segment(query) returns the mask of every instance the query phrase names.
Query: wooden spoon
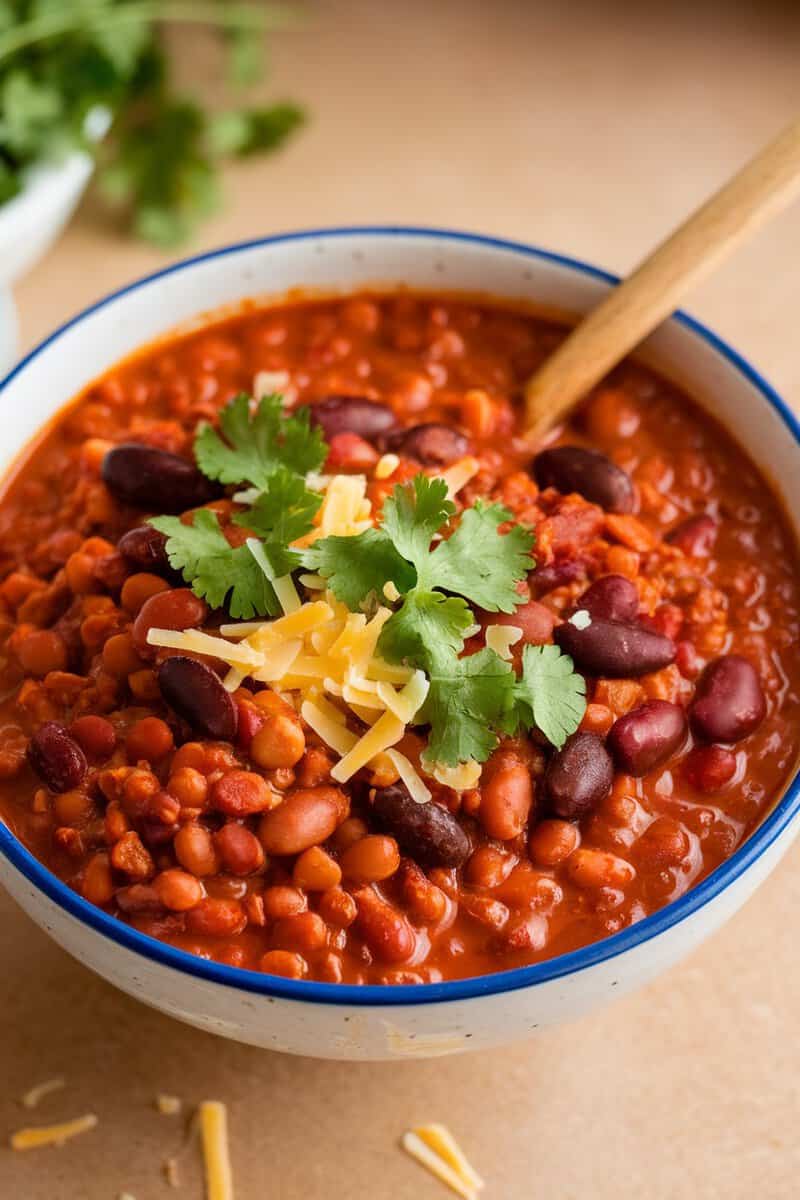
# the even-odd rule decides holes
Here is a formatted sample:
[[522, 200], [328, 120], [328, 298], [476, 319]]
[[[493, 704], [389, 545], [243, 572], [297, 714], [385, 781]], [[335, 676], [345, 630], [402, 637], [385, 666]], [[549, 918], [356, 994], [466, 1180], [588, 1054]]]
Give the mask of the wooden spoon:
[[525, 389], [527, 436], [539, 440], [551, 427], [564, 419], [575, 404], [674, 309], [687, 291], [748, 238], [762, 224], [782, 210], [800, 191], [800, 121], [796, 121], [780, 134], [684, 222], [641, 263], [630, 276], [618, 284], [598, 306], [581, 321], [527, 383]]

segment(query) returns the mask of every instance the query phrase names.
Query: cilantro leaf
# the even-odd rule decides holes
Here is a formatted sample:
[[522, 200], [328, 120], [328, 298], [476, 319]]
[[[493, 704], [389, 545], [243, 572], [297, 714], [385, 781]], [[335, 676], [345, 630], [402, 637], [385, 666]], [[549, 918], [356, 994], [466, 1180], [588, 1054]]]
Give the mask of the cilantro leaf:
[[266, 481], [266, 485], [251, 508], [233, 517], [233, 522], [246, 528], [265, 540], [272, 540], [287, 545], [311, 531], [314, 518], [322, 503], [322, 497], [305, 486], [304, 478], [280, 466]]
[[429, 667], [430, 691], [418, 720], [430, 724], [429, 740], [422, 757], [425, 764], [441, 763], [452, 766], [471, 759], [481, 762], [486, 761], [499, 742], [494, 730], [502, 727], [504, 718], [512, 701], [515, 678], [511, 665], [488, 648], [462, 658], [438, 651], [432, 657]]
[[431, 479], [421, 474], [414, 477], [410, 485], [396, 485], [391, 496], [384, 501], [382, 524], [398, 553], [413, 564], [419, 577], [423, 576], [432, 538], [455, 512], [455, 507], [447, 498], [447, 485], [443, 479]]
[[210, 145], [216, 154], [244, 157], [278, 148], [305, 119], [302, 109], [293, 104], [279, 103], [269, 107], [242, 109], [220, 113], [212, 119], [209, 130]]
[[291, 415], [285, 415], [280, 395], [274, 394], [262, 398], [252, 415], [249, 396], [240, 393], [220, 413], [220, 426], [225, 440], [208, 424], [198, 433], [194, 447], [197, 464], [207, 477], [226, 484], [248, 483], [265, 491], [271, 476], [282, 466], [303, 475], [320, 467], [324, 461], [327, 453], [321, 429], [311, 429], [308, 410], [301, 410]]
[[512, 519], [512, 514], [499, 504], [485, 505], [479, 501], [463, 512], [459, 524], [450, 538], [440, 543], [431, 554], [424, 571], [424, 578], [434, 581], [436, 586], [446, 591], [460, 594], [487, 611], [512, 613], [521, 600], [515, 586], [535, 566], [529, 554], [535, 538], [532, 532], [515, 524], [507, 534], [498, 534], [498, 525]]
[[225, 537], [216, 514], [209, 510], [201, 509], [195, 512], [191, 526], [183, 523], [178, 517], [167, 516], [152, 518], [149, 523], [167, 537], [167, 555], [171, 566], [181, 572], [196, 594], [207, 601], [212, 608], [226, 607], [232, 617], [246, 619], [262, 615], [276, 616], [282, 611], [272, 586], [247, 545], [232, 547]]
[[382, 631], [378, 646], [379, 652], [391, 661], [400, 662], [428, 663], [437, 655], [458, 655], [463, 648], [465, 631], [473, 622], [473, 615], [462, 597], [446, 597], [437, 591], [427, 592], [414, 587], [405, 597], [402, 606], [387, 622]]
[[329, 536], [319, 540], [302, 553], [303, 566], [323, 574], [335, 596], [353, 611], [357, 611], [374, 599], [384, 603], [383, 587], [386, 582], [392, 581], [401, 593], [409, 590], [415, 582], [415, 571], [397, 552], [391, 540], [384, 531], [372, 528], [354, 536]]
[[509, 732], [514, 732], [514, 727], [520, 723], [527, 727], [536, 726], [552, 744], [560, 749], [568, 737], [578, 729], [586, 707], [584, 678], [573, 670], [573, 660], [555, 645], [525, 645], [522, 658], [523, 672], [514, 687], [515, 709], [511, 717]]

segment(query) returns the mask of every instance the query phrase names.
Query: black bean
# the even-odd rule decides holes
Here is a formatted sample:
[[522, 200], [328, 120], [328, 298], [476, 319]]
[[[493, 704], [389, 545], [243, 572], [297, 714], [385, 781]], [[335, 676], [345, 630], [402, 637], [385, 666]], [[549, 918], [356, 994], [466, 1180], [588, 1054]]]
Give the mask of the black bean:
[[231, 741], [235, 738], [238, 722], [238, 711], [230, 693], [226, 690], [218, 676], [205, 664], [186, 656], [178, 655], [167, 658], [158, 669], [158, 681], [162, 695], [167, 704], [195, 730], [211, 738]]
[[65, 727], [51, 720], [38, 728], [31, 738], [27, 752], [29, 764], [52, 792], [63, 793], [78, 787], [86, 774], [88, 766], [84, 752]]
[[370, 811], [373, 821], [381, 830], [394, 836], [401, 850], [422, 866], [456, 867], [462, 864], [469, 855], [471, 848], [468, 837], [459, 823], [445, 808], [433, 801], [421, 804], [413, 800], [405, 787], [398, 785], [376, 790]]
[[396, 427], [395, 413], [388, 406], [360, 397], [341, 395], [332, 395], [310, 406], [310, 424], [321, 427], [327, 440], [340, 433], [354, 433], [368, 440], [384, 436]]
[[609, 794], [613, 780], [613, 766], [611, 758], [598, 735], [586, 732], [577, 732], [567, 739], [563, 747], [554, 754], [547, 767], [543, 779], [543, 785], [545, 804], [549, 811], [565, 820], [577, 820], [595, 809]]
[[166, 551], [166, 536], [147, 523], [127, 531], [118, 541], [117, 548], [129, 563], [142, 571], [164, 574], [171, 573]]
[[690, 719], [692, 730], [698, 737], [711, 742], [735, 742], [753, 733], [766, 715], [766, 703], [760, 679], [753, 665], [746, 659], [737, 655], [727, 655], [716, 659], [706, 666], [696, 685], [695, 697], [690, 709]]
[[608, 735], [608, 746], [618, 766], [627, 773], [636, 776], [641, 776], [667, 760], [684, 742], [687, 731], [687, 720], [683, 709], [680, 705], [660, 699], [655, 699], [646, 702], [622, 716], [614, 723]]
[[456, 429], [440, 423], [431, 422], [417, 425], [399, 432], [389, 439], [390, 449], [414, 459], [427, 466], [445, 466], [468, 453], [470, 446], [468, 439]]
[[611, 677], [639, 676], [658, 670], [672, 662], [675, 656], [675, 643], [669, 638], [638, 625], [592, 617], [588, 618], [589, 623], [584, 626], [579, 612], [554, 630], [554, 639], [561, 649], [570, 655], [580, 670], [592, 675]]
[[123, 443], [105, 454], [102, 467], [102, 478], [116, 499], [124, 504], [157, 513], [176, 514], [205, 504], [221, 494], [222, 489], [205, 478], [194, 464], [175, 454], [138, 443]]
[[575, 604], [575, 610], [586, 610], [594, 617], [617, 621], [628, 622], [635, 621], [639, 607], [639, 595], [636, 586], [628, 579], [619, 575], [612, 574], [600, 577], [579, 597]]
[[539, 567], [529, 575], [528, 580], [529, 584], [536, 589], [537, 594], [541, 596], [561, 586], [587, 577], [587, 563], [579, 558], [569, 558], [563, 557], [555, 559], [552, 563]]
[[609, 512], [620, 513], [630, 513], [634, 506], [634, 490], [630, 477], [620, 468], [599, 452], [576, 446], [560, 446], [543, 451], [537, 455], [532, 464], [534, 478], [541, 488], [553, 487], [563, 494], [576, 492]]

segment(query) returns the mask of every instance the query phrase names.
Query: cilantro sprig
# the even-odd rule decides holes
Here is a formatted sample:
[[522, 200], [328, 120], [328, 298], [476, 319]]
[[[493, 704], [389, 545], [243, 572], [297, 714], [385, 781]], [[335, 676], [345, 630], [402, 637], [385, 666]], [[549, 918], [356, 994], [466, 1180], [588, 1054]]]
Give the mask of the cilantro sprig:
[[[424, 669], [431, 686], [418, 720], [431, 727], [424, 762], [452, 765], [472, 759], [485, 762], [498, 743], [499, 734], [535, 727], [557, 747], [577, 728], [584, 711], [585, 681], [573, 671], [572, 660], [555, 646], [525, 647], [519, 679], [510, 664], [488, 647], [465, 655], [465, 634], [474, 623], [473, 604], [489, 612], [513, 613], [519, 600], [517, 585], [535, 565], [531, 556], [533, 533], [515, 524], [504, 534], [498, 529], [512, 517], [502, 505], [478, 503], [464, 511], [452, 529], [456, 508], [448, 498], [445, 481], [420, 475], [405, 485], [398, 485], [384, 504], [380, 526], [353, 537], [327, 537], [303, 552], [303, 564], [322, 575], [335, 595], [353, 611], [384, 602], [387, 581], [401, 594], [398, 607], [384, 626], [378, 648], [388, 660]], [[445, 530], [449, 536], [436, 540]]]
[[[22, 190], [29, 167], [58, 160], [74, 150], [88, 151], [99, 159], [98, 179], [105, 197], [138, 235], [165, 247], [184, 240], [218, 204], [220, 163], [226, 159], [270, 152], [280, 146], [305, 119], [301, 108], [288, 102], [253, 107], [242, 103], [214, 114], [200, 101], [176, 92], [171, 79], [170, 58], [160, 38], [165, 25], [203, 25], [215, 31], [227, 50], [229, 83], [236, 89], [255, 83], [262, 75], [263, 35], [267, 29], [297, 26], [297, 10], [285, 4], [211, 0], [0, 0], [0, 204]], [[98, 145], [96, 136], [110, 119], [111, 127]]]
[[307, 409], [286, 415], [280, 395], [265, 396], [253, 410], [249, 397], [243, 394], [234, 398], [220, 413], [221, 435], [208, 424], [200, 429], [195, 441], [195, 458], [200, 469], [210, 479], [226, 484], [248, 484], [254, 493], [251, 507], [232, 516], [232, 523], [251, 533], [241, 545], [231, 545], [215, 512], [203, 508], [194, 513], [190, 524], [175, 516], [152, 517], [150, 524], [167, 537], [166, 550], [171, 567], [181, 572], [193, 591], [215, 608], [226, 607], [232, 617], [247, 619], [257, 616], [277, 616], [282, 611], [272, 583], [301, 566], [301, 555], [289, 545], [309, 532], [323, 498], [305, 486], [305, 472], [318, 469], [327, 453], [320, 434], [311, 428]]

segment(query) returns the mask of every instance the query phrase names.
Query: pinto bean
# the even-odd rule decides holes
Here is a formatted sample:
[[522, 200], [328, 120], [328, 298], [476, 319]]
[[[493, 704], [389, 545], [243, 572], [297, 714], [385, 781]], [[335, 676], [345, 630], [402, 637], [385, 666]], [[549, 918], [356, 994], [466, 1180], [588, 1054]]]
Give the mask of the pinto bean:
[[575, 606], [576, 610], [586, 610], [594, 618], [625, 622], [635, 622], [639, 607], [639, 593], [633, 582], [621, 575], [609, 574], [598, 579], [580, 596]]
[[393, 430], [396, 424], [395, 414], [388, 406], [361, 397], [341, 395], [332, 395], [312, 405], [310, 409], [311, 424], [320, 427], [329, 442], [336, 435], [344, 433], [353, 433], [368, 440], [383, 436]]
[[676, 651], [675, 644], [670, 638], [638, 625], [592, 617], [587, 625], [577, 624], [575, 616], [554, 629], [554, 639], [561, 649], [570, 655], [579, 669], [590, 674], [612, 678], [644, 675], [654, 672], [668, 665], [674, 660]]
[[469, 442], [465, 435], [449, 426], [434, 422], [430, 422], [417, 425], [397, 433], [390, 440], [390, 448], [418, 461], [424, 466], [444, 466], [465, 455], [469, 450]]
[[690, 709], [690, 720], [693, 732], [705, 741], [735, 742], [753, 733], [766, 715], [766, 703], [760, 679], [753, 665], [745, 658], [738, 655], [727, 655], [716, 659], [706, 666], [697, 683], [694, 700]]
[[128, 531], [118, 540], [117, 547], [128, 563], [143, 571], [159, 574], [170, 574], [171, 570], [166, 551], [166, 536], [148, 524], [143, 524]]
[[353, 893], [358, 910], [357, 923], [361, 933], [374, 955], [382, 961], [391, 963], [407, 961], [413, 953], [416, 941], [413, 929], [405, 916], [383, 899], [370, 887], [364, 887]]
[[284, 801], [261, 818], [258, 834], [266, 853], [281, 856], [299, 854], [311, 846], [321, 844], [332, 834], [347, 808], [342, 792], [332, 787], [322, 786], [317, 788], [299, 789], [288, 795]]
[[163, 698], [176, 713], [187, 721], [193, 729], [211, 738], [232, 741], [236, 735], [238, 711], [230, 694], [224, 687], [218, 676], [207, 665], [186, 656], [176, 655], [165, 660], [158, 669], [158, 682]]
[[563, 494], [575, 492], [609, 512], [618, 513], [630, 513], [634, 506], [634, 490], [630, 477], [610, 460], [599, 452], [576, 446], [561, 446], [541, 451], [533, 461], [533, 474], [537, 484], [542, 488], [553, 487]]
[[612, 727], [608, 736], [608, 745], [618, 766], [627, 773], [636, 776], [641, 776], [667, 760], [684, 742], [687, 730], [687, 720], [681, 705], [658, 699], [647, 701], [619, 718]]
[[481, 797], [478, 817], [487, 834], [496, 840], [506, 841], [516, 837], [525, 829], [533, 802], [533, 789], [529, 769], [515, 755], [501, 750], [494, 755], [487, 766], [481, 789]]
[[522, 644], [541, 645], [550, 641], [555, 621], [555, 617], [551, 610], [537, 601], [532, 600], [522, 604], [511, 614], [499, 613], [486, 615], [485, 623], [516, 627], [522, 630]]
[[78, 743], [63, 725], [50, 720], [38, 728], [31, 738], [27, 753], [28, 761], [33, 769], [51, 791], [61, 793], [77, 788], [83, 780], [88, 768], [86, 756]]
[[402, 852], [424, 866], [454, 867], [463, 864], [470, 852], [470, 842], [461, 825], [444, 807], [433, 801], [422, 805], [413, 800], [404, 785], [398, 784], [375, 791], [371, 812], [374, 824], [394, 837]]
[[151, 659], [155, 658], [156, 650], [147, 641], [148, 632], [152, 628], [179, 630], [197, 628], [205, 622], [208, 614], [208, 605], [188, 588], [175, 588], [159, 592], [148, 597], [142, 605], [134, 622], [132, 630], [132, 637], [135, 650], [142, 656]]
[[387, 835], [377, 834], [370, 834], [354, 843], [342, 854], [340, 861], [341, 869], [345, 878], [360, 884], [366, 884], [380, 881], [390, 877], [399, 869], [400, 857], [396, 841]]
[[689, 518], [680, 523], [667, 534], [666, 539], [669, 543], [677, 546], [686, 554], [692, 557], [706, 557], [710, 555], [715, 543], [718, 531], [718, 524], [709, 514], [700, 514]]
[[549, 811], [565, 820], [577, 820], [593, 810], [609, 795], [613, 780], [613, 762], [602, 741], [597, 735], [586, 732], [577, 732], [567, 739], [563, 747], [553, 755], [544, 774], [543, 783], [544, 796]]
[[194, 464], [179, 456], [147, 445], [132, 442], [117, 445], [104, 456], [102, 467], [102, 478], [116, 500], [133, 507], [172, 514], [177, 514], [205, 504], [221, 494], [221, 488], [207, 480]]
[[696, 746], [687, 757], [684, 766], [686, 776], [691, 786], [705, 793], [713, 793], [719, 791], [732, 779], [736, 772], [737, 762], [735, 753], [721, 746], [716, 745]]

